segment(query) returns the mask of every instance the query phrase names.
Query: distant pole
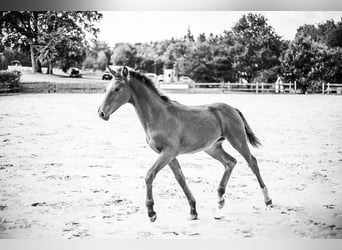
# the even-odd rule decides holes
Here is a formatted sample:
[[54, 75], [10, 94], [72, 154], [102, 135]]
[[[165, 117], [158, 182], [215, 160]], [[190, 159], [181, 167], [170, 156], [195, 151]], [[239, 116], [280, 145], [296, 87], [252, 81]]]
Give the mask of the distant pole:
[[322, 94], [324, 94], [325, 84], [323, 81], [322, 86]]
[[4, 53], [0, 53], [0, 70], [7, 70], [8, 68], [8, 63], [7, 58], [2, 54]]

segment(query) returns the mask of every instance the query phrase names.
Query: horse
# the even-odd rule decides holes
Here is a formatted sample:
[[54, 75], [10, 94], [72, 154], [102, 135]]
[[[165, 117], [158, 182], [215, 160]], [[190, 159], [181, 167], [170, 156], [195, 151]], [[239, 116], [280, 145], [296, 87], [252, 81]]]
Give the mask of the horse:
[[272, 200], [268, 194], [268, 190], [261, 176], [256, 158], [250, 152], [247, 141], [254, 147], [262, 145], [248, 124], [244, 116], [239, 110], [224, 103], [216, 103], [200, 106], [187, 106], [171, 100], [157, 89], [151, 80], [139, 72], [125, 66], [115, 69], [107, 68], [114, 77], [107, 87], [103, 101], [98, 110], [98, 116], [107, 122], [111, 114], [124, 104], [129, 103], [133, 105], [146, 134], [146, 140], [151, 149], [160, 155], [145, 176], [146, 191], [146, 203], [148, 217], [152, 223], [156, 220], [157, 215], [153, 208], [154, 204], [152, 189], [152, 183], [160, 170], [169, 165], [177, 181], [183, 190], [190, 206], [190, 219], [195, 220], [199, 217], [196, 208], [196, 201], [187, 184], [179, 163], [177, 159], [178, 155], [203, 151], [223, 164], [224, 172], [217, 190], [219, 209], [223, 208], [225, 201], [224, 196], [227, 184], [233, 169], [237, 161], [223, 149], [222, 144], [225, 139], [241, 154], [256, 177], [264, 197], [265, 206], [272, 206]]

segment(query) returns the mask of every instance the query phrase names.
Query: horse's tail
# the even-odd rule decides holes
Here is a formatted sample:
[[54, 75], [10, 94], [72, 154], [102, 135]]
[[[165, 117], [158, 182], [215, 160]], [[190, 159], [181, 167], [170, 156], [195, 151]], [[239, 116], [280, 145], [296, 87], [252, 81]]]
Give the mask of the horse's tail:
[[258, 139], [250, 127], [242, 113], [237, 108], [236, 110], [242, 119], [244, 124], [244, 125], [248, 140], [250, 143], [252, 145], [256, 147], [260, 146], [261, 144], [260, 140]]

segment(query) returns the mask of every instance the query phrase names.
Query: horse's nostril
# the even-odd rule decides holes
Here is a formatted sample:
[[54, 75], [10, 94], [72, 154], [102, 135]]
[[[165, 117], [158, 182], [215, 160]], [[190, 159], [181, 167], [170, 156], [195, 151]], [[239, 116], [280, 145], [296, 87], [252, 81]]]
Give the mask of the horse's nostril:
[[102, 110], [100, 113], [99, 111], [99, 116], [102, 118], [106, 117], [105, 116], [104, 112]]

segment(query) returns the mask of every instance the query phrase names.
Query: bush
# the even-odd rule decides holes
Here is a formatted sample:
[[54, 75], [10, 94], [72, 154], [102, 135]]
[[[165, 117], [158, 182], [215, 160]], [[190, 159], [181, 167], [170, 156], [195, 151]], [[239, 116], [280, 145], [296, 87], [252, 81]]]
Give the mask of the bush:
[[15, 92], [19, 90], [20, 86], [20, 73], [16, 72], [2, 71], [0, 71], [0, 92], [2, 93]]
[[30, 66], [32, 66], [31, 62], [31, 58], [29, 53], [22, 52], [14, 50], [8, 49], [10, 50], [5, 50], [3, 53], [6, 57], [8, 61], [8, 63], [10, 63], [15, 60], [17, 60], [21, 62], [22, 66], [32, 67]]

